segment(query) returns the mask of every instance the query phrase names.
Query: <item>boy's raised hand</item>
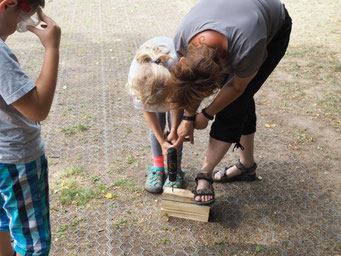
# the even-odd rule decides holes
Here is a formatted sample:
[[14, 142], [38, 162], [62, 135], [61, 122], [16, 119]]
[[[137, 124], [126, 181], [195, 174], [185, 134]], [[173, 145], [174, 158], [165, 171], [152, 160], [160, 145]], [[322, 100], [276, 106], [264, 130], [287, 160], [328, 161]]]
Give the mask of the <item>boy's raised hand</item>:
[[31, 26], [27, 26], [28, 30], [37, 35], [45, 48], [45, 55], [41, 71], [39, 76], [35, 83], [36, 87], [18, 100], [12, 105], [22, 114], [29, 119], [36, 121], [41, 121], [46, 118], [50, 110], [57, 82], [59, 59], [59, 47], [61, 35], [61, 30], [57, 24], [52, 19], [48, 17], [40, 10], [37, 11], [40, 18], [45, 24], [40, 26], [44, 29], [39, 29]]
[[54, 20], [44, 14], [40, 8], [37, 11], [39, 19], [46, 24], [42, 24], [41, 27], [45, 29], [39, 29], [35, 27], [31, 26], [27, 26], [27, 29], [38, 36], [45, 49], [59, 49], [60, 42], [61, 36], [61, 30]]

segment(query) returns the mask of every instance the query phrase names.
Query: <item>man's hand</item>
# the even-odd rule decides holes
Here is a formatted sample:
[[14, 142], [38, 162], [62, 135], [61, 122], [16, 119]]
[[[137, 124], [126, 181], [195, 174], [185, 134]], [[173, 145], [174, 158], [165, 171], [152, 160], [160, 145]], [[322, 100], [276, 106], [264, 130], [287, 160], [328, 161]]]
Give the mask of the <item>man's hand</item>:
[[167, 157], [167, 153], [169, 148], [173, 147], [174, 146], [167, 141], [165, 141], [161, 144], [162, 152], [162, 153], [164, 157]]
[[41, 42], [45, 48], [46, 50], [53, 49], [59, 49], [60, 42], [61, 36], [61, 30], [54, 20], [44, 14], [40, 8], [39, 8], [37, 12], [39, 18], [46, 24], [40, 26], [45, 29], [39, 29], [35, 27], [31, 26], [28, 26], [27, 29], [38, 36]]
[[198, 113], [196, 116], [196, 118], [194, 122], [194, 128], [200, 130], [205, 129], [208, 125], [209, 119], [206, 118], [202, 113]]
[[189, 142], [190, 140], [191, 144], [194, 144], [194, 138], [193, 134], [194, 130], [194, 125], [193, 121], [189, 121], [183, 120], [180, 124], [177, 131], [178, 137], [178, 139], [174, 145], [174, 147], [178, 147], [180, 143], [181, 143], [186, 140], [185, 139], [188, 135], [189, 137]]
[[173, 143], [173, 144], [176, 143], [177, 139], [178, 139], [178, 135], [176, 130], [171, 130], [171, 131], [167, 137], [167, 139], [166, 137], [167, 141]]

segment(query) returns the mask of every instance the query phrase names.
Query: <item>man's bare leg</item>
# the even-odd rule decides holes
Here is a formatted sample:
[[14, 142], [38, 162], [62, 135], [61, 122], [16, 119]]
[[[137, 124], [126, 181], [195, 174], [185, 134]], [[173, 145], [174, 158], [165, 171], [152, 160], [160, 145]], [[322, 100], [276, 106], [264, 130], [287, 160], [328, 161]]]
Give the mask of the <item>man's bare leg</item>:
[[[247, 168], [251, 168], [254, 164], [254, 137], [255, 133], [247, 135], [242, 135], [240, 140], [240, 144], [244, 147], [244, 150], [240, 150], [240, 162]], [[226, 171], [226, 175], [230, 178], [237, 175], [241, 174], [241, 171], [234, 165]], [[220, 175], [221, 174], [217, 173], [214, 178], [218, 181], [220, 179]]]
[[[225, 155], [232, 143], [228, 143], [216, 140], [211, 137], [210, 137], [207, 151], [205, 156], [203, 165], [201, 169], [201, 172], [207, 174], [211, 176], [213, 171], [216, 166], [221, 160]], [[209, 184], [208, 181], [204, 180], [198, 180], [198, 184], [197, 189], [203, 189], [208, 188]], [[204, 202], [208, 201], [212, 199], [212, 196], [198, 196], [194, 199], [197, 201], [201, 201]]]

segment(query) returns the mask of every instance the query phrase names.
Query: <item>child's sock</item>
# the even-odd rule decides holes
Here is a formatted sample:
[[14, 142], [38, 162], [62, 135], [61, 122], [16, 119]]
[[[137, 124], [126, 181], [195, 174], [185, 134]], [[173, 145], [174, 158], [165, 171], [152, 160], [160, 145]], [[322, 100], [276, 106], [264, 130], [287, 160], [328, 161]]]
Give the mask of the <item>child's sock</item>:
[[159, 156], [155, 156], [153, 155], [152, 157], [154, 162], [154, 166], [157, 167], [162, 167], [163, 169], [164, 165], [164, 159], [163, 155]]

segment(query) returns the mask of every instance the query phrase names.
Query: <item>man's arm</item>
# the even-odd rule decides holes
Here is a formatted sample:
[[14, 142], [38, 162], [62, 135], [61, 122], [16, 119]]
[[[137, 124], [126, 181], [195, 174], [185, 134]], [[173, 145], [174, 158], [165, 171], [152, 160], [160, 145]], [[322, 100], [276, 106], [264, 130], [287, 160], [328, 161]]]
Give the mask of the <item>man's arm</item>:
[[212, 116], [216, 115], [219, 112], [229, 105], [239, 97], [242, 95], [251, 80], [255, 77], [256, 73], [251, 76], [247, 78], [241, 78], [236, 75], [234, 75], [233, 79], [224, 86], [219, 92], [215, 98], [212, 102], [206, 109], [206, 113]]
[[59, 46], [61, 34], [61, 31], [59, 27], [52, 19], [48, 17], [39, 10], [38, 14], [45, 23], [47, 24], [45, 29], [41, 30], [30, 26], [28, 29], [37, 35], [45, 48], [45, 56], [40, 74], [36, 82], [36, 87], [17, 101], [12, 104], [16, 109], [26, 117], [34, 121], [40, 121], [45, 119], [50, 111], [55, 91], [57, 80], [59, 57]]
[[[220, 91], [215, 98], [211, 103], [205, 110], [208, 115], [213, 116], [215, 115], [242, 95], [250, 81], [253, 79], [256, 73], [251, 76], [247, 78], [240, 78], [235, 75], [233, 79], [226, 84]], [[194, 129], [204, 129], [207, 127], [209, 120], [203, 113], [199, 113], [196, 117], [194, 124]]]

